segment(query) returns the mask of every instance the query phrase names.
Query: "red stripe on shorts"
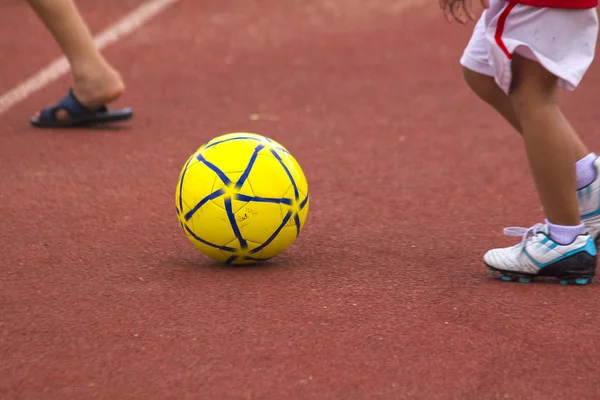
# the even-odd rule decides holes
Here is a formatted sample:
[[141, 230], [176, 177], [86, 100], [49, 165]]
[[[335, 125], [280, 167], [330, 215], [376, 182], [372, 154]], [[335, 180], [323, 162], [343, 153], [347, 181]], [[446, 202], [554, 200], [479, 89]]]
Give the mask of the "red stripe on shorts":
[[516, 3], [510, 3], [504, 9], [499, 17], [495, 34], [495, 40], [497, 44], [500, 48], [505, 54], [508, 59], [512, 59], [512, 54], [508, 50], [503, 42], [502, 37], [505, 27], [506, 20], [508, 16], [511, 11], [516, 5]]

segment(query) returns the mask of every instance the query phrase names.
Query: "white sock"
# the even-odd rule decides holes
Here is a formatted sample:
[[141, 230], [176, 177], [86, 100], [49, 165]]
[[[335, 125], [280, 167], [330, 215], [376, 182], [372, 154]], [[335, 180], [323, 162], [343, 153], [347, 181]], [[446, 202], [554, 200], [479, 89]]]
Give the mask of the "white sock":
[[561, 245], [567, 245], [572, 243], [578, 235], [581, 235], [586, 233], [585, 225], [582, 223], [576, 226], [570, 226], [556, 225], [551, 223], [546, 219], [546, 223], [548, 227], [549, 233], [550, 238], [557, 243]]
[[596, 170], [593, 164], [598, 157], [595, 153], [591, 153], [576, 162], [576, 170], [577, 188], [578, 190], [588, 185], [594, 181], [596, 177]]

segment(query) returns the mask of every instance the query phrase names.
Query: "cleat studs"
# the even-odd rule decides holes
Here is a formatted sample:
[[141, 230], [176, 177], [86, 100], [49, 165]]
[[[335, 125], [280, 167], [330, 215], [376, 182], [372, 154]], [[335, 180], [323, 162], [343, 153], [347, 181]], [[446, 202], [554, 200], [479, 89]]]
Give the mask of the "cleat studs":
[[533, 280], [530, 278], [528, 278], [522, 277], [518, 279], [518, 282], [523, 283], [529, 283]]
[[511, 277], [507, 276], [501, 276], [501, 279], [504, 281], [511, 281], [512, 279]]
[[560, 282], [561, 285], [568, 285], [572, 284], [579, 285], [586, 285], [592, 283], [592, 278], [571, 278], [567, 279], [561, 279]]

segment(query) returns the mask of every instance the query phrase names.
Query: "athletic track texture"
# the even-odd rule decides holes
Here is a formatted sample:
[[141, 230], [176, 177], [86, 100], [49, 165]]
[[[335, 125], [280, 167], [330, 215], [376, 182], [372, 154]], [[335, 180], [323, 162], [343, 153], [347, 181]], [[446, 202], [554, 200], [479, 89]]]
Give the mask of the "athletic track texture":
[[[554, 282], [530, 284], [506, 283], [490, 278], [480, 259], [489, 247], [515, 243], [501, 234], [504, 226], [530, 226], [542, 218], [520, 138], [463, 84], [458, 60], [473, 28], [446, 24], [435, 2], [377, 0], [179, 0], [132, 33], [103, 50], [127, 81], [127, 94], [114, 106], [134, 106], [135, 120], [115, 128], [83, 130], [37, 130], [27, 125], [30, 114], [62, 97], [71, 80], [64, 75], [0, 116], [0, 400], [256, 399], [324, 400], [409, 399], [600, 399], [600, 297], [597, 284], [565, 288]], [[182, 163], [201, 143], [224, 132], [255, 131], [284, 144], [301, 163], [311, 188], [311, 207], [305, 229], [294, 245], [274, 261], [256, 268], [226, 268], [210, 262], [187, 241], [175, 216], [174, 189]], [[0, 94], [20, 84], [60, 55], [59, 49], [24, 3], [12, 0], [0, 6]], [[593, 150], [598, 151], [600, 64], [595, 64], [577, 91], [563, 95], [566, 112]], [[95, 34], [139, 5], [141, 0], [78, 1]]]

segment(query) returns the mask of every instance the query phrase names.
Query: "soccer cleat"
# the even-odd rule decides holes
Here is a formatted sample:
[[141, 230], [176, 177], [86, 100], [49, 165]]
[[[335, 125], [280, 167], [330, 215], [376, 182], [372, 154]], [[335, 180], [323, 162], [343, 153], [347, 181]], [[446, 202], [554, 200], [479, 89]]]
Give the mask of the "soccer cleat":
[[595, 241], [597, 245], [600, 245], [600, 158], [598, 158], [594, 161], [593, 166], [597, 172], [595, 180], [587, 186], [577, 191], [579, 209], [582, 221], [585, 225], [586, 229]]
[[530, 228], [505, 228], [504, 233], [509, 236], [523, 236], [520, 243], [510, 247], [490, 250], [484, 256], [484, 262], [492, 274], [498, 272], [503, 281], [516, 281], [524, 283], [532, 282], [534, 278], [540, 276], [558, 278], [561, 284], [571, 284], [584, 285], [590, 283], [595, 275], [597, 256], [597, 250], [593, 238], [587, 233], [576, 237], [572, 243], [567, 245], [561, 245], [555, 242], [549, 237], [547, 225], [543, 224], [537, 224]]

